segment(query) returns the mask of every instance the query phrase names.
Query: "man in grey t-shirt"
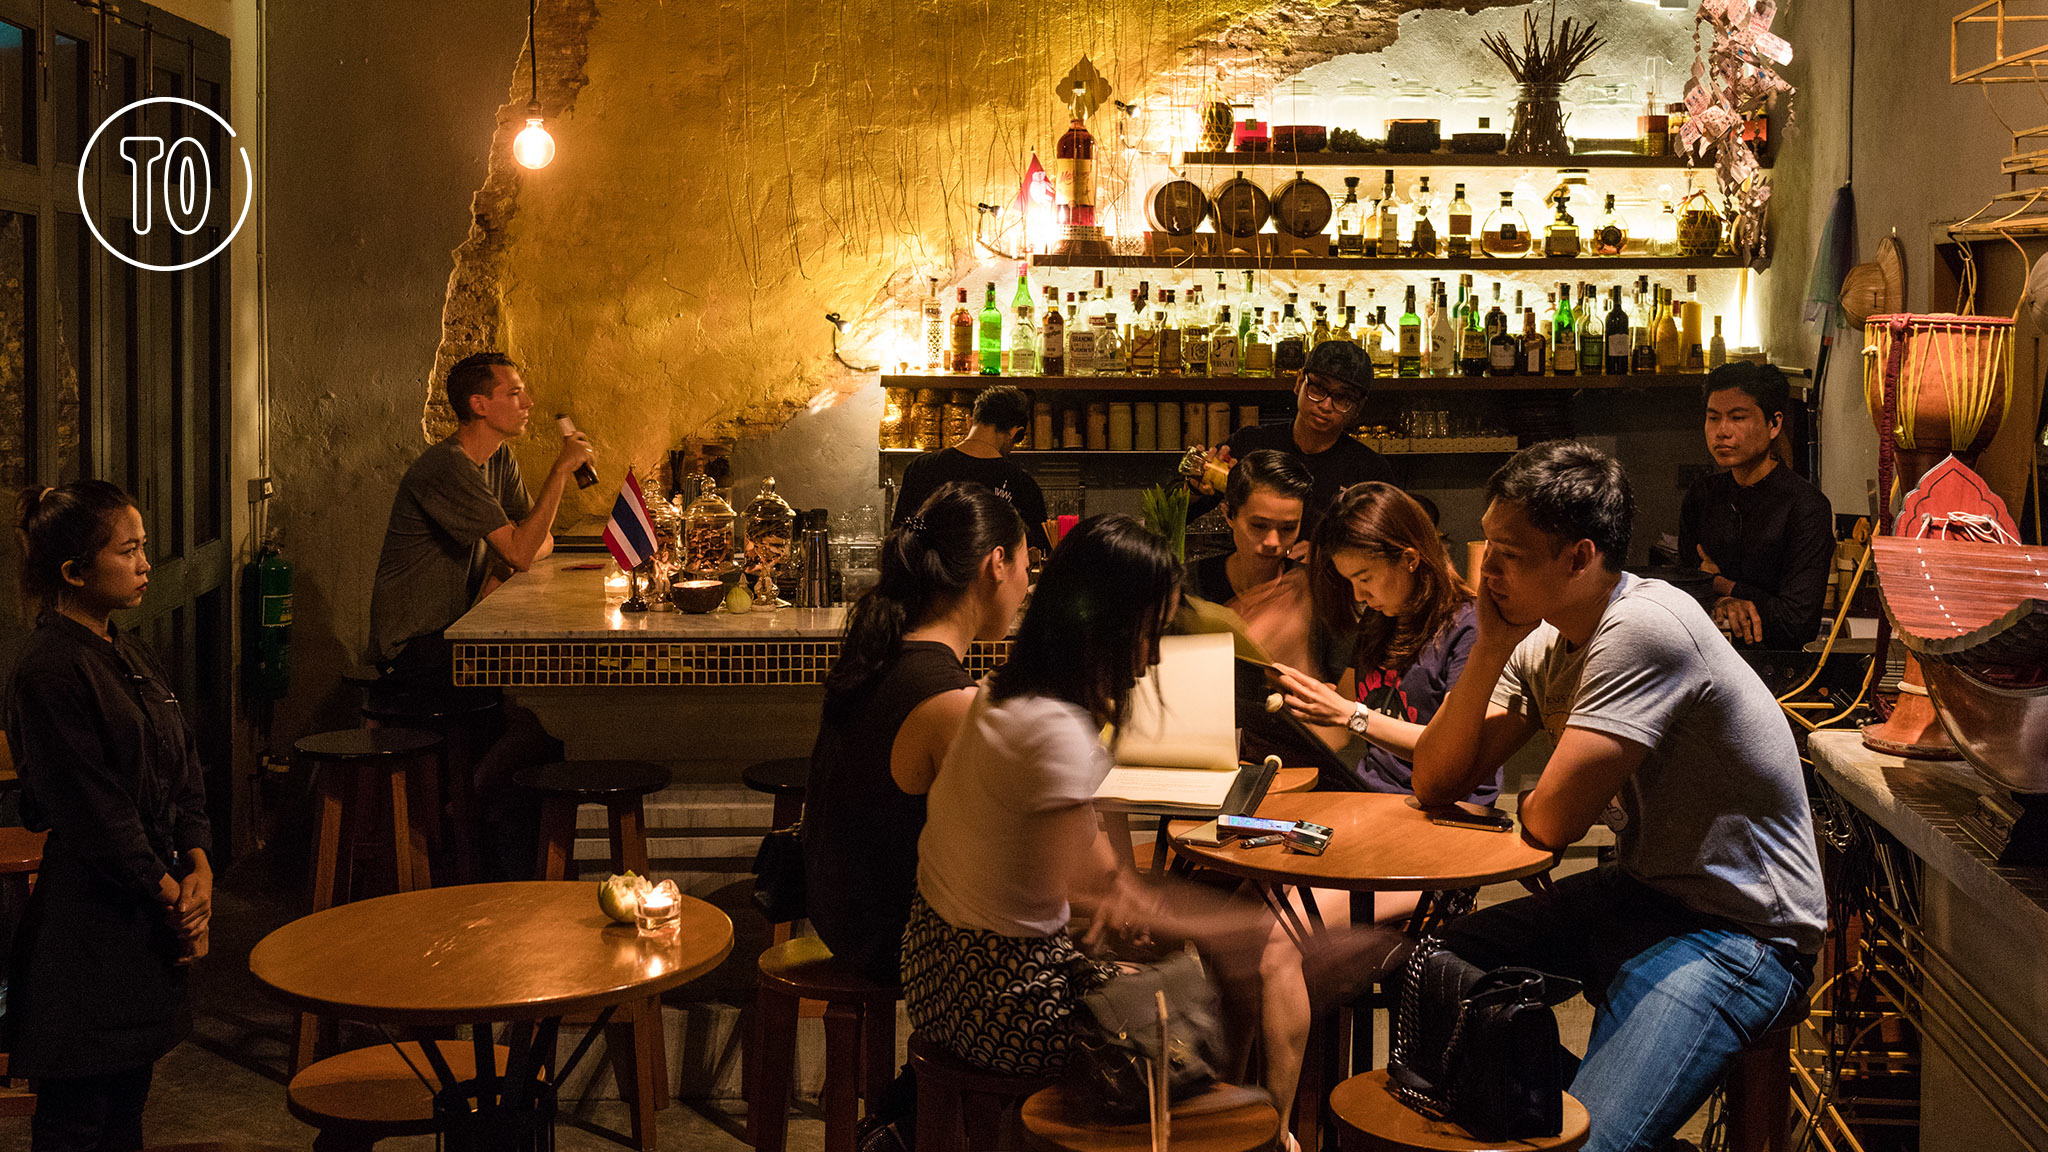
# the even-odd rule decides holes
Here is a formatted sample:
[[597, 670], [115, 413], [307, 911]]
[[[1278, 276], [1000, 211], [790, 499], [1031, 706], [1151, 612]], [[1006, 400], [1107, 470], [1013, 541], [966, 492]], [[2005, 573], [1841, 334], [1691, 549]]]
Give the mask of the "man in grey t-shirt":
[[1464, 671], [1417, 743], [1412, 784], [1425, 804], [1460, 799], [1539, 729], [1550, 732], [1555, 750], [1519, 809], [1525, 840], [1560, 852], [1604, 819], [1617, 833], [1616, 863], [1566, 878], [1549, 893], [1491, 907], [1451, 924], [1442, 935], [1448, 948], [1478, 967], [1524, 965], [1580, 980], [1596, 1010], [1591, 1042], [1570, 1086], [1592, 1117], [1588, 1149], [1605, 1152], [1661, 1146], [1699, 1107], [1735, 1057], [1803, 1001], [1826, 923], [1826, 907], [1803, 775], [1790, 729], [1770, 693], [1693, 600], [1668, 585], [1623, 574], [1634, 510], [1626, 474], [1614, 460], [1585, 445], [1556, 440], [1518, 452], [1490, 481], [1476, 638]]
[[487, 589], [495, 569], [522, 571], [552, 552], [551, 527], [569, 476], [591, 456], [590, 444], [580, 433], [566, 437], [536, 500], [530, 497], [508, 443], [524, 433], [534, 403], [514, 362], [500, 352], [468, 356], [451, 368], [447, 382], [448, 399], [460, 422], [455, 434], [427, 449], [400, 481], [380, 556], [371, 603], [371, 654], [383, 674], [379, 694], [443, 695], [452, 685], [451, 653], [442, 635]]

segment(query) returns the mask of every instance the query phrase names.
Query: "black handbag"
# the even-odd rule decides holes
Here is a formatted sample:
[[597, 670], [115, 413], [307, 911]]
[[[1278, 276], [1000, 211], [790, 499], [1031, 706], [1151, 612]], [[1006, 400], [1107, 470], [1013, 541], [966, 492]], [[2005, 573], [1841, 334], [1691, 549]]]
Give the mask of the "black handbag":
[[783, 923], [805, 918], [807, 914], [807, 885], [801, 833], [802, 826], [800, 821], [787, 828], [771, 830], [763, 839], [752, 866], [755, 882], [752, 898], [754, 904], [771, 923]]
[[1390, 1083], [1401, 1102], [1422, 1114], [1459, 1125], [1478, 1140], [1495, 1141], [1557, 1136], [1563, 1127], [1564, 1061], [1553, 1006], [1578, 992], [1578, 982], [1526, 968], [1506, 967], [1484, 972], [1447, 950], [1433, 936], [1418, 944], [1406, 967], [1389, 1064]]
[[[1100, 1119], [1115, 1124], [1141, 1123], [1150, 1116], [1151, 1092], [1148, 1068], [1163, 1068], [1168, 1078], [1168, 1098], [1176, 1103], [1203, 1091], [1215, 1082], [1225, 1054], [1218, 992], [1196, 956], [1182, 951], [1159, 962], [1119, 974], [1082, 997], [1069, 1070], [1079, 1097], [1090, 1102]], [[1163, 991], [1171, 1020], [1165, 1053], [1161, 1054], [1158, 994]]]

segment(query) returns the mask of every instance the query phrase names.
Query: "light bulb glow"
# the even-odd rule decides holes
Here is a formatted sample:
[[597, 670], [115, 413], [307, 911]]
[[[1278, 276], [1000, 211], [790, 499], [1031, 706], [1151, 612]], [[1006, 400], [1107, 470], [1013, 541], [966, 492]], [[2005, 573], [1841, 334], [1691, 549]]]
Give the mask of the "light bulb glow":
[[526, 121], [527, 126], [516, 136], [513, 147], [514, 156], [519, 164], [529, 169], [545, 168], [555, 156], [555, 142], [545, 128], [541, 116], [529, 116]]

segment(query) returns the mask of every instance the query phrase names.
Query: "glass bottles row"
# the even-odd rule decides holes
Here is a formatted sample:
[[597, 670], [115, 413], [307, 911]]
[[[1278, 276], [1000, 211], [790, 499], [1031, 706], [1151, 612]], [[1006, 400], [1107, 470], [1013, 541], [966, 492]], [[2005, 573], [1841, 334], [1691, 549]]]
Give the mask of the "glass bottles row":
[[1499, 193], [1500, 201], [1474, 229], [1475, 212], [1462, 183], [1454, 185], [1453, 197], [1441, 211], [1427, 175], [1418, 179], [1405, 199], [1396, 193], [1393, 169], [1387, 169], [1380, 195], [1369, 200], [1360, 197], [1358, 177], [1346, 177], [1346, 192], [1334, 214], [1334, 250], [1339, 257], [1443, 257], [1462, 259], [1480, 255], [1498, 258], [1647, 255], [1673, 258], [1680, 255], [1678, 213], [1668, 188], [1664, 189], [1661, 210], [1643, 227], [1635, 227], [1617, 205], [1616, 194], [1607, 193], [1597, 222], [1583, 226], [1570, 208], [1576, 191], [1588, 207], [1593, 195], [1581, 178], [1566, 177], [1545, 199], [1552, 217], [1538, 230], [1515, 204], [1512, 190]]

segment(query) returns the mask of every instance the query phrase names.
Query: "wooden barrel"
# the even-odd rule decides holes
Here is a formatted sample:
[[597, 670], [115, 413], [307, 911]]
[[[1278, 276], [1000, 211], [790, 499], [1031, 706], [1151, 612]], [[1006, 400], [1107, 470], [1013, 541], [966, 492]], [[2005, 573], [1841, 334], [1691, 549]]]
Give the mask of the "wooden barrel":
[[1147, 221], [1152, 230], [1175, 236], [1191, 235], [1210, 213], [1209, 199], [1199, 186], [1185, 179], [1170, 179], [1155, 185], [1147, 199]]
[[1271, 215], [1271, 201], [1265, 192], [1239, 172], [1234, 178], [1220, 185], [1210, 197], [1217, 231], [1220, 235], [1248, 241], [1261, 230]]
[[1292, 237], [1305, 239], [1322, 235], [1331, 221], [1333, 209], [1331, 197], [1320, 185], [1307, 180], [1304, 173], [1298, 171], [1296, 178], [1281, 186], [1272, 197], [1272, 216], [1277, 230]]

